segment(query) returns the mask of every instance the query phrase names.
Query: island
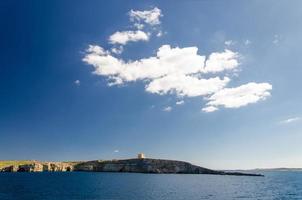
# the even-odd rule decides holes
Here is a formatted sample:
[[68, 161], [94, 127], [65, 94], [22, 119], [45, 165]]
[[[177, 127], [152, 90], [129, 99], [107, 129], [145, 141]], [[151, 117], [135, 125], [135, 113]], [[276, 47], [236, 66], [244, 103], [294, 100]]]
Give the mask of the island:
[[210, 169], [194, 165], [190, 163], [182, 161], [160, 159], [146, 158], [139, 154], [138, 158], [117, 160], [104, 160], [82, 161], [63, 162], [59, 162], [31, 161], [0, 161], [0, 172], [68, 172], [72, 171], [77, 172], [117, 172], [140, 173], [169, 174], [201, 174], [224, 175], [247, 176], [263, 176], [262, 174], [258, 174], [237, 172], [230, 172], [215, 170]]

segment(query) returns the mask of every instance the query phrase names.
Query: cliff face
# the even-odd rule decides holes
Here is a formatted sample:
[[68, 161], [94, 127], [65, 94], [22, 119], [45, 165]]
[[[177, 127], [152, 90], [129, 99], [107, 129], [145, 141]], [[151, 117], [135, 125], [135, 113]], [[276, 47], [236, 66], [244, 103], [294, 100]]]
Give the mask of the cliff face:
[[0, 172], [35, 172], [54, 171], [73, 171], [74, 165], [77, 163], [59, 162], [45, 162], [33, 161], [26, 164], [15, 164], [7, 166], [0, 168]]
[[236, 172], [228, 172], [213, 170], [194, 165], [187, 162], [170, 160], [152, 159], [128, 159], [126, 160], [99, 161], [92, 161], [80, 163], [74, 166], [74, 171], [84, 171], [107, 172], [122, 172], [145, 173], [162, 173], [185, 174], [208, 174], [225, 175], [248, 176], [264, 176], [259, 174], [252, 174]]
[[126, 172], [147, 173], [176, 173], [199, 174], [216, 174], [220, 172], [212, 170], [205, 168], [199, 167], [186, 162], [169, 160], [151, 159], [126, 159], [128, 160], [123, 160], [101, 161], [92, 161], [79, 164], [75, 166], [74, 171], [88, 171], [111, 172]]
[[257, 174], [250, 174], [234, 172], [226, 172], [213, 170], [197, 166], [186, 162], [170, 160], [154, 159], [128, 159], [124, 160], [120, 160], [102, 161], [94, 160], [96, 161], [78, 162], [42, 162], [34, 161], [34, 162], [16, 166], [17, 165], [12, 165], [0, 168], [0, 171], [5, 172], [33, 172], [56, 171], [74, 171], [97, 172], [121, 172], [144, 173], [167, 173], [190, 174], [213, 174], [222, 175], [257, 176], [262, 176]]

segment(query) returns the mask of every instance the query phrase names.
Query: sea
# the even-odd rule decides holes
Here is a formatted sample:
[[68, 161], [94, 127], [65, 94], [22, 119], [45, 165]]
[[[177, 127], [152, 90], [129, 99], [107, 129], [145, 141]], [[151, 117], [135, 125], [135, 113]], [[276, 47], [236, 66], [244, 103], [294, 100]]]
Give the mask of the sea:
[[212, 175], [165, 174], [114, 173], [94, 172], [63, 172], [21, 173], [0, 173], [0, 200], [200, 200], [204, 199], [219, 200], [247, 199], [264, 200], [302, 200], [302, 172], [296, 171], [266, 171], [261, 173], [265, 175], [264, 177], [234, 176]]

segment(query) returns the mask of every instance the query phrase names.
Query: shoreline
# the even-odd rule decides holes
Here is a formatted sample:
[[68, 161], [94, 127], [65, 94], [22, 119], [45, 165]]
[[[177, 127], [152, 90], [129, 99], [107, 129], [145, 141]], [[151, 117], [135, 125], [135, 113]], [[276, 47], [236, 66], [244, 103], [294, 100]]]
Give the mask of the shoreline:
[[0, 161], [0, 172], [14, 172], [12, 173], [21, 172], [105, 172], [128, 173], [134, 173], [157, 174], [204, 174], [221, 175], [244, 176], [265, 176], [261, 174], [238, 172], [235, 171], [231, 172], [218, 170], [214, 170], [194, 165], [190, 163], [182, 161], [172, 160], [157, 159], [145, 158], [133, 158], [135, 159], [112, 160], [103, 160], [81, 161], [74, 161], [68, 162], [66, 161], [60, 162], [30, 161]]

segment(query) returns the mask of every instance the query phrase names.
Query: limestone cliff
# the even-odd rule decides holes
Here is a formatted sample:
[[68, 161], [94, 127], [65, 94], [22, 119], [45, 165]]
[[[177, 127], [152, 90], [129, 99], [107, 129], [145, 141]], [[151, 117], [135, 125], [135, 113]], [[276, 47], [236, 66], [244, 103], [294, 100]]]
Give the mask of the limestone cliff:
[[80, 163], [74, 166], [74, 171], [84, 171], [107, 172], [119, 172], [142, 173], [163, 173], [184, 174], [207, 174], [226, 175], [249, 176], [263, 176], [258, 174], [251, 174], [235, 172], [228, 172], [213, 170], [194, 165], [187, 162], [171, 160], [153, 159], [148, 159], [130, 159], [122, 160], [100, 161], [92, 161]]
[[[73, 171], [74, 166], [80, 162], [49, 162], [31, 161], [27, 161], [23, 164], [24, 163], [20, 164], [18, 162], [14, 163], [15, 162], [8, 162], [11, 163], [7, 165], [3, 164], [2, 168], [0, 165], [0, 172], [45, 172], [50, 171], [48, 172], [63, 171]], [[0, 162], [1, 164], [1, 160]]]
[[56, 171], [73, 171], [96, 172], [118, 172], [141, 173], [161, 173], [194, 174], [207, 174], [226, 175], [249, 176], [262, 176], [258, 174], [250, 174], [235, 172], [228, 172], [213, 170], [194, 165], [187, 162], [171, 160], [155, 159], [145, 159], [132, 159], [118, 160], [100, 161], [100, 160], [81, 162], [43, 162], [35, 161], [20, 165], [11, 165], [0, 168], [0, 171], [5, 172], [33, 172]]

